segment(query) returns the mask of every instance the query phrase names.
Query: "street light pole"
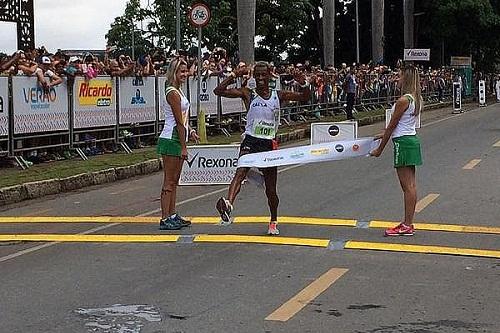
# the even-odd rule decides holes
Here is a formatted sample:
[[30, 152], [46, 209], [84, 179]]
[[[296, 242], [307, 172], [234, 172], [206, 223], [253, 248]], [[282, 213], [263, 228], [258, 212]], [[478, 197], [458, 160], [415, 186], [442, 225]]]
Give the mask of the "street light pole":
[[356, 61], [359, 65], [360, 61], [360, 45], [359, 26], [359, 7], [358, 0], [356, 0], [356, 4], [355, 2], [356, 8]]
[[135, 27], [133, 19], [131, 19], [132, 27], [132, 60], [136, 61], [135, 60], [135, 35]]

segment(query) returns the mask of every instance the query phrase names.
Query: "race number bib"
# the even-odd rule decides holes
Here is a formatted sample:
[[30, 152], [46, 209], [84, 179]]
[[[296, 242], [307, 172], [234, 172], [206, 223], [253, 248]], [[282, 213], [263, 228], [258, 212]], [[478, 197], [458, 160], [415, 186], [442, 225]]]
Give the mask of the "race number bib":
[[275, 139], [280, 119], [280, 109], [275, 109], [274, 112], [274, 122], [270, 122], [269, 120], [256, 119], [253, 124], [253, 133], [255, 137], [266, 139]]

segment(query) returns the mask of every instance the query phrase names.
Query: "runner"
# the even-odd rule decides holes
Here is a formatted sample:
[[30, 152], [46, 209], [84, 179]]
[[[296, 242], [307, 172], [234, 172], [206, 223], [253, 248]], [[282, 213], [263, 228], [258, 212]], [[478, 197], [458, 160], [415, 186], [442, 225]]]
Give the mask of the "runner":
[[[256, 89], [251, 89], [247, 86], [239, 88], [227, 88], [230, 84], [234, 83], [235, 79], [248, 73], [247, 67], [239, 68], [223, 81], [219, 85], [214, 91], [215, 95], [231, 98], [242, 98], [248, 112], [244, 138], [240, 147], [240, 155], [269, 151], [277, 149], [276, 134], [279, 124], [279, 114], [280, 106], [287, 101], [309, 101], [310, 95], [310, 90], [303, 72], [296, 72], [294, 77], [299, 86], [300, 92], [270, 90], [269, 83], [271, 76], [271, 68], [267, 62], [257, 62], [254, 68], [253, 75], [256, 82]], [[277, 226], [277, 219], [279, 199], [277, 193], [277, 167], [262, 169], [270, 213], [270, 222], [268, 230], [268, 235], [280, 235]], [[238, 168], [229, 188], [227, 198], [221, 197], [217, 202], [216, 207], [220, 215], [223, 224], [230, 224], [233, 220], [231, 216], [234, 202], [237, 196], [250, 168]]]
[[415, 170], [415, 166], [422, 165], [422, 161], [420, 145], [420, 141], [416, 133], [416, 127], [418, 116], [423, 107], [423, 103], [421, 95], [420, 78], [417, 68], [412, 65], [408, 65], [400, 71], [398, 85], [401, 89], [402, 95], [393, 107], [393, 115], [387, 128], [382, 135], [378, 136], [376, 139], [382, 138], [381, 142], [378, 148], [371, 152], [372, 156], [379, 157], [382, 153], [389, 139], [392, 138], [394, 146], [394, 163], [404, 196], [405, 216], [403, 222], [396, 226], [385, 231], [385, 236], [412, 236], [414, 232], [413, 220], [417, 198]]
[[[157, 152], [162, 156], [164, 173], [163, 187], [161, 193], [161, 201], [162, 217], [160, 221], [160, 230], [177, 230], [189, 225], [192, 223], [183, 218], [175, 212], [176, 198], [176, 192], [183, 164], [187, 157], [187, 152], [186, 143], [188, 139], [189, 122], [189, 115], [190, 103], [183, 93], [180, 87], [186, 81], [188, 74], [187, 63], [179, 57], [171, 61], [167, 73], [167, 81], [165, 85], [165, 94], [167, 101], [164, 112], [165, 116], [165, 124], [159, 138]], [[199, 138], [194, 129], [190, 129], [189, 133], [192, 139], [197, 141]]]

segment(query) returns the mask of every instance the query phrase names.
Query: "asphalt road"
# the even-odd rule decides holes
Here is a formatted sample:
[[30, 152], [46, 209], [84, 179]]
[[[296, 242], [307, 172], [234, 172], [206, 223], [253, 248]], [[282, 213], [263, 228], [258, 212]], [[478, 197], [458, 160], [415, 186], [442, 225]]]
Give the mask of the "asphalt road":
[[[494, 147], [500, 140], [500, 105], [494, 105], [451, 116], [450, 110], [433, 111], [423, 115], [423, 127], [419, 133], [423, 142], [424, 165], [416, 171], [421, 211], [415, 216], [418, 223], [472, 226], [467, 232], [418, 231], [414, 237], [391, 239], [382, 237], [383, 229], [312, 225], [282, 224], [280, 239], [323, 239], [329, 241], [330, 247], [253, 244], [244, 241], [200, 243], [191, 235], [231, 235], [264, 236], [266, 223], [238, 223], [225, 227], [208, 224], [196, 224], [180, 233], [186, 235], [177, 242], [140, 243], [118, 242], [64, 243], [0, 242], [0, 332], [155, 332], [352, 332], [361, 333], [500, 332], [500, 256], [490, 258], [412, 253], [406, 245], [446, 247], [500, 251], [500, 233], [476, 233], [478, 225], [500, 230], [500, 147]], [[403, 210], [401, 193], [392, 164], [390, 144], [380, 159], [366, 158], [281, 169], [279, 177], [280, 216], [355, 219], [360, 227], [373, 220], [400, 221]], [[157, 216], [161, 173], [149, 176], [4, 207], [0, 216]], [[0, 234], [172, 235], [159, 231], [155, 223], [0, 223]], [[179, 211], [186, 216], [214, 216], [215, 200], [226, 191], [224, 186], [184, 187], [179, 192]], [[236, 216], [266, 217], [268, 213], [263, 190], [249, 184], [244, 186], [236, 205]], [[378, 251], [335, 248], [349, 240], [395, 245], [397, 250]], [[370, 136], [380, 131], [382, 124], [360, 128], [360, 136]]]

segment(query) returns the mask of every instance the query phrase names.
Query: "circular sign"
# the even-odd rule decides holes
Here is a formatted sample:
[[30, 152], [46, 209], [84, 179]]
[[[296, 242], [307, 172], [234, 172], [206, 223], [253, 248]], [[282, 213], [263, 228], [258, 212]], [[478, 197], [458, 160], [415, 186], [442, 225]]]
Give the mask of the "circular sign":
[[339, 134], [340, 130], [338, 126], [334, 125], [333, 125], [329, 127], [328, 132], [330, 136], [337, 136]]
[[336, 151], [340, 153], [342, 153], [344, 150], [344, 146], [343, 146], [340, 144], [339, 144], [335, 146]]
[[207, 25], [209, 23], [211, 16], [210, 10], [207, 5], [200, 3], [196, 3], [198, 4], [194, 4], [188, 14], [189, 21], [190, 21], [193, 26], [198, 27], [203, 27]]

